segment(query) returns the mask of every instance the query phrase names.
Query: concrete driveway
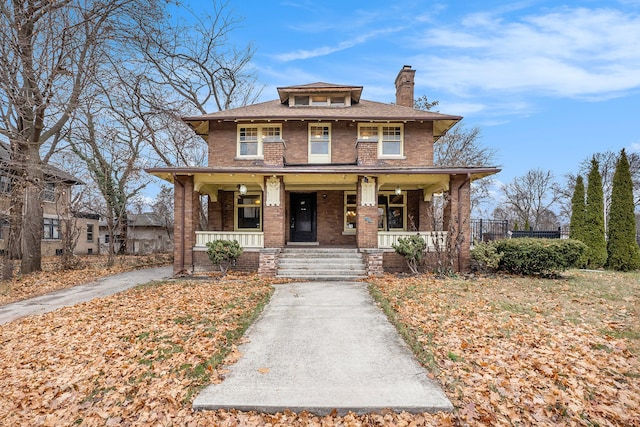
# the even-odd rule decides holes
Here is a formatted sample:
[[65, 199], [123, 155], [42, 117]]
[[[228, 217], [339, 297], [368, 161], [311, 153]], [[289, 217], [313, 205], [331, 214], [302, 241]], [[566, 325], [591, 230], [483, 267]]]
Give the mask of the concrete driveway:
[[195, 409], [224, 409], [251, 410], [270, 413], [280, 412], [286, 409], [296, 412], [304, 410], [320, 415], [330, 414], [335, 408], [340, 415], [351, 411], [359, 414], [379, 411], [388, 407], [396, 411], [421, 412], [452, 411], [452, 405], [438, 385], [427, 377], [427, 372], [415, 359], [412, 353], [369, 294], [365, 283], [353, 282], [315, 282], [276, 285], [276, 291], [258, 321], [251, 326], [246, 335], [248, 342], [240, 347], [242, 355], [239, 361], [229, 367], [229, 373], [222, 383], [206, 387], [192, 404]]
[[168, 266], [131, 271], [105, 277], [92, 282], [61, 290], [52, 293], [5, 305], [0, 307], [0, 324], [4, 324], [26, 316], [45, 313], [64, 307], [88, 301], [95, 298], [111, 295], [144, 283], [162, 280], [172, 277], [174, 267]]

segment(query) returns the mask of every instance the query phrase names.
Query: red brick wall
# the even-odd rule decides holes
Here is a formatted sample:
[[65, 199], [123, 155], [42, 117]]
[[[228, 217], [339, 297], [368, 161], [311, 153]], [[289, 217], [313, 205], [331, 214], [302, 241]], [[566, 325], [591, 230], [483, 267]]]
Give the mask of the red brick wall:
[[356, 241], [355, 234], [347, 235], [343, 235], [344, 223], [344, 191], [319, 191], [317, 199], [317, 236], [319, 245], [338, 246], [356, 246]]
[[[356, 143], [357, 137], [357, 123], [346, 121], [327, 121], [331, 126], [331, 162], [336, 163], [353, 163], [360, 156], [362, 165], [388, 165], [433, 166], [433, 127], [431, 122], [424, 123], [410, 122], [404, 124], [404, 154], [406, 159], [377, 159], [377, 143], [367, 143], [362, 146], [371, 151], [357, 153]], [[264, 143], [263, 150], [265, 156], [264, 160], [236, 160], [237, 148], [237, 123], [211, 121], [209, 135], [209, 166], [235, 166], [242, 167], [266, 164], [280, 166], [280, 150], [284, 149], [284, 157], [289, 164], [304, 164], [308, 162], [308, 125], [313, 122], [306, 121], [291, 121], [282, 123], [282, 137], [286, 143], [284, 147], [279, 143]]]
[[378, 164], [378, 142], [370, 142], [358, 141], [357, 146], [358, 166], [374, 166]]
[[222, 231], [222, 211], [223, 205], [220, 198], [222, 192], [218, 192], [218, 201], [213, 202], [209, 196], [208, 201], [208, 224], [207, 231]]
[[284, 185], [280, 176], [279, 178], [281, 182], [280, 189], [280, 206], [267, 206], [266, 201], [266, 197], [263, 198], [263, 221], [264, 243], [265, 248], [280, 248], [285, 246], [285, 225], [289, 223], [285, 222], [286, 211]]
[[[259, 252], [251, 252], [245, 251], [236, 262], [236, 266], [229, 268], [229, 271], [252, 272], [257, 272], [259, 263]], [[219, 267], [212, 264], [207, 255], [206, 251], [194, 251], [194, 269], [196, 272], [219, 271]]]

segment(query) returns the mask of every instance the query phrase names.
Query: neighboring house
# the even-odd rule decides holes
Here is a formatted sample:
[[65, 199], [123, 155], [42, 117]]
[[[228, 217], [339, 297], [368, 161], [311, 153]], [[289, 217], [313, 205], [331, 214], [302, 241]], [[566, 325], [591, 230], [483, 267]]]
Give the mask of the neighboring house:
[[[168, 224], [160, 217], [153, 213], [143, 213], [141, 214], [128, 214], [127, 219], [127, 253], [139, 255], [143, 254], [172, 252], [173, 248], [173, 224]], [[100, 251], [103, 253], [108, 253], [109, 247], [109, 242], [112, 237], [109, 232], [106, 221], [100, 221]], [[120, 236], [115, 236], [116, 240], [116, 245], [115, 250], [118, 251], [121, 240]]]
[[[80, 235], [75, 254], [86, 254], [98, 250], [97, 241], [92, 245], [88, 242], [84, 242], [83, 238], [89, 235], [88, 230], [94, 229], [97, 234], [98, 220], [94, 217], [72, 213], [70, 208], [71, 196], [71, 189], [73, 185], [80, 185], [84, 183], [62, 170], [47, 164], [42, 164], [45, 177], [45, 182], [43, 192], [43, 227], [42, 256], [49, 256], [60, 255], [63, 250], [63, 228], [65, 224], [75, 225], [78, 229], [77, 234]], [[2, 220], [2, 227], [0, 227], [0, 250], [4, 251], [9, 228], [9, 218], [10, 196], [13, 186], [14, 180], [11, 174], [9, 147], [4, 143], [0, 142], [0, 216]]]
[[76, 226], [79, 231], [77, 238], [77, 241], [74, 253], [77, 255], [85, 255], [100, 254], [99, 228], [99, 220], [100, 216], [98, 214], [82, 213], [74, 213]]
[[[414, 109], [414, 70], [405, 65], [396, 78], [396, 104], [388, 104], [360, 99], [364, 87], [321, 83], [277, 88], [280, 99], [184, 119], [209, 145], [208, 167], [153, 168], [146, 171], [174, 183], [175, 207], [174, 274], [181, 274], [212, 267], [206, 255], [206, 242], [217, 239], [237, 239], [244, 249], [237, 268], [257, 271], [264, 275], [276, 275], [280, 250], [288, 246], [310, 245], [358, 248], [364, 256], [369, 275], [400, 268], [405, 264], [390, 246], [400, 237], [421, 233], [433, 249], [434, 228], [432, 199], [434, 194], [447, 193], [449, 202], [442, 213], [442, 227], [457, 247], [455, 268], [462, 271], [469, 269], [470, 245], [470, 181], [499, 172], [492, 167], [433, 166], [433, 143], [462, 117]], [[208, 195], [208, 230], [198, 229], [200, 195]]]

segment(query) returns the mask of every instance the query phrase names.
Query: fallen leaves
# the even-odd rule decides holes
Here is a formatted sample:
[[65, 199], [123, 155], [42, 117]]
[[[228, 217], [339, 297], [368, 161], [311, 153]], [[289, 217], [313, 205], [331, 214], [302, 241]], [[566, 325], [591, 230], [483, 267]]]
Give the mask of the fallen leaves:
[[140, 268], [168, 265], [172, 262], [171, 254], [155, 254], [138, 256], [128, 255], [116, 256], [114, 266], [106, 267], [107, 256], [93, 255], [78, 257], [85, 268], [73, 270], [59, 270], [59, 257], [46, 258], [43, 262], [43, 271], [26, 275], [17, 274], [12, 280], [0, 282], [0, 305], [22, 300], [49, 293], [58, 290], [97, 280], [102, 277]]
[[388, 276], [375, 281], [374, 285], [394, 310], [393, 315], [433, 357], [430, 366], [456, 408], [454, 415], [458, 424], [467, 425], [640, 425], [640, 365], [638, 361], [640, 277], [637, 273], [626, 274], [598, 273], [597, 279], [580, 272], [572, 272], [569, 278], [562, 280], [537, 280], [507, 277], [473, 280], [438, 280], [427, 277], [399, 280]]
[[[226, 368], [220, 363], [232, 363], [241, 356], [235, 345], [257, 309], [271, 293], [269, 282], [253, 276], [238, 276], [220, 280], [177, 281], [143, 287], [43, 315], [27, 317], [0, 327], [0, 425], [113, 425], [134, 426], [159, 425], [202, 426], [321, 426], [610, 425], [639, 425], [640, 390], [638, 361], [640, 276], [603, 273], [595, 279], [585, 273], [571, 272], [567, 280], [536, 280], [516, 278], [482, 278], [474, 280], [437, 280], [427, 277], [399, 279], [389, 275], [376, 280], [373, 286], [387, 299], [397, 318], [432, 359], [425, 361], [454, 404], [455, 412], [448, 414], [381, 413], [316, 416], [305, 412], [269, 414], [233, 411], [193, 411], [190, 406], [200, 386], [223, 380]], [[260, 370], [268, 376], [268, 366]]]

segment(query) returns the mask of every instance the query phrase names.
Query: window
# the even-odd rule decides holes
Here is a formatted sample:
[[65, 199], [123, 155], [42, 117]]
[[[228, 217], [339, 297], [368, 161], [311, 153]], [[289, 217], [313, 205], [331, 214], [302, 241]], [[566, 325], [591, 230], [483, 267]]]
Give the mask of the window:
[[331, 163], [330, 146], [331, 142], [330, 133], [331, 129], [330, 124], [315, 124], [309, 125], [309, 163]]
[[402, 133], [402, 126], [382, 126], [382, 142], [380, 148], [380, 152], [381, 156], [402, 156], [402, 140], [403, 142]]
[[104, 236], [104, 241], [105, 245], [107, 243], [109, 243], [110, 236], [108, 234]]
[[0, 176], [0, 192], [5, 193], [10, 193], [12, 189], [12, 181], [10, 177], [6, 176], [2, 175], [4, 176]]
[[45, 184], [45, 186], [43, 194], [43, 200], [47, 202], [55, 202], [55, 184], [49, 182]]
[[252, 231], [261, 230], [261, 218], [262, 208], [261, 193], [248, 193], [243, 195], [236, 193], [235, 201], [236, 221], [236, 231]]
[[280, 125], [259, 125], [255, 126], [238, 126], [238, 149], [237, 156], [251, 158], [263, 156], [263, 141], [267, 140], [276, 141], [281, 139], [281, 129]]
[[403, 124], [381, 124], [377, 125], [373, 124], [362, 124], [358, 126], [358, 141], [374, 141], [379, 142], [378, 148], [378, 153], [380, 157], [399, 157], [403, 156]]
[[378, 219], [378, 227], [380, 231], [405, 230], [406, 218], [406, 200], [405, 193], [398, 195], [391, 192], [385, 192], [378, 195], [378, 210], [379, 214]]
[[92, 224], [87, 224], [87, 241], [89, 242], [93, 242], [94, 238], [94, 225]]
[[315, 106], [318, 107], [346, 107], [350, 101], [350, 96], [343, 94], [324, 94], [322, 95], [303, 95], [295, 96], [290, 99], [290, 106], [303, 107]]
[[356, 227], [356, 216], [357, 198], [356, 193], [345, 193], [344, 210], [344, 231], [355, 231]]
[[44, 218], [44, 222], [43, 239], [60, 239], [60, 233], [59, 229], [60, 225], [60, 220], [51, 218]]

